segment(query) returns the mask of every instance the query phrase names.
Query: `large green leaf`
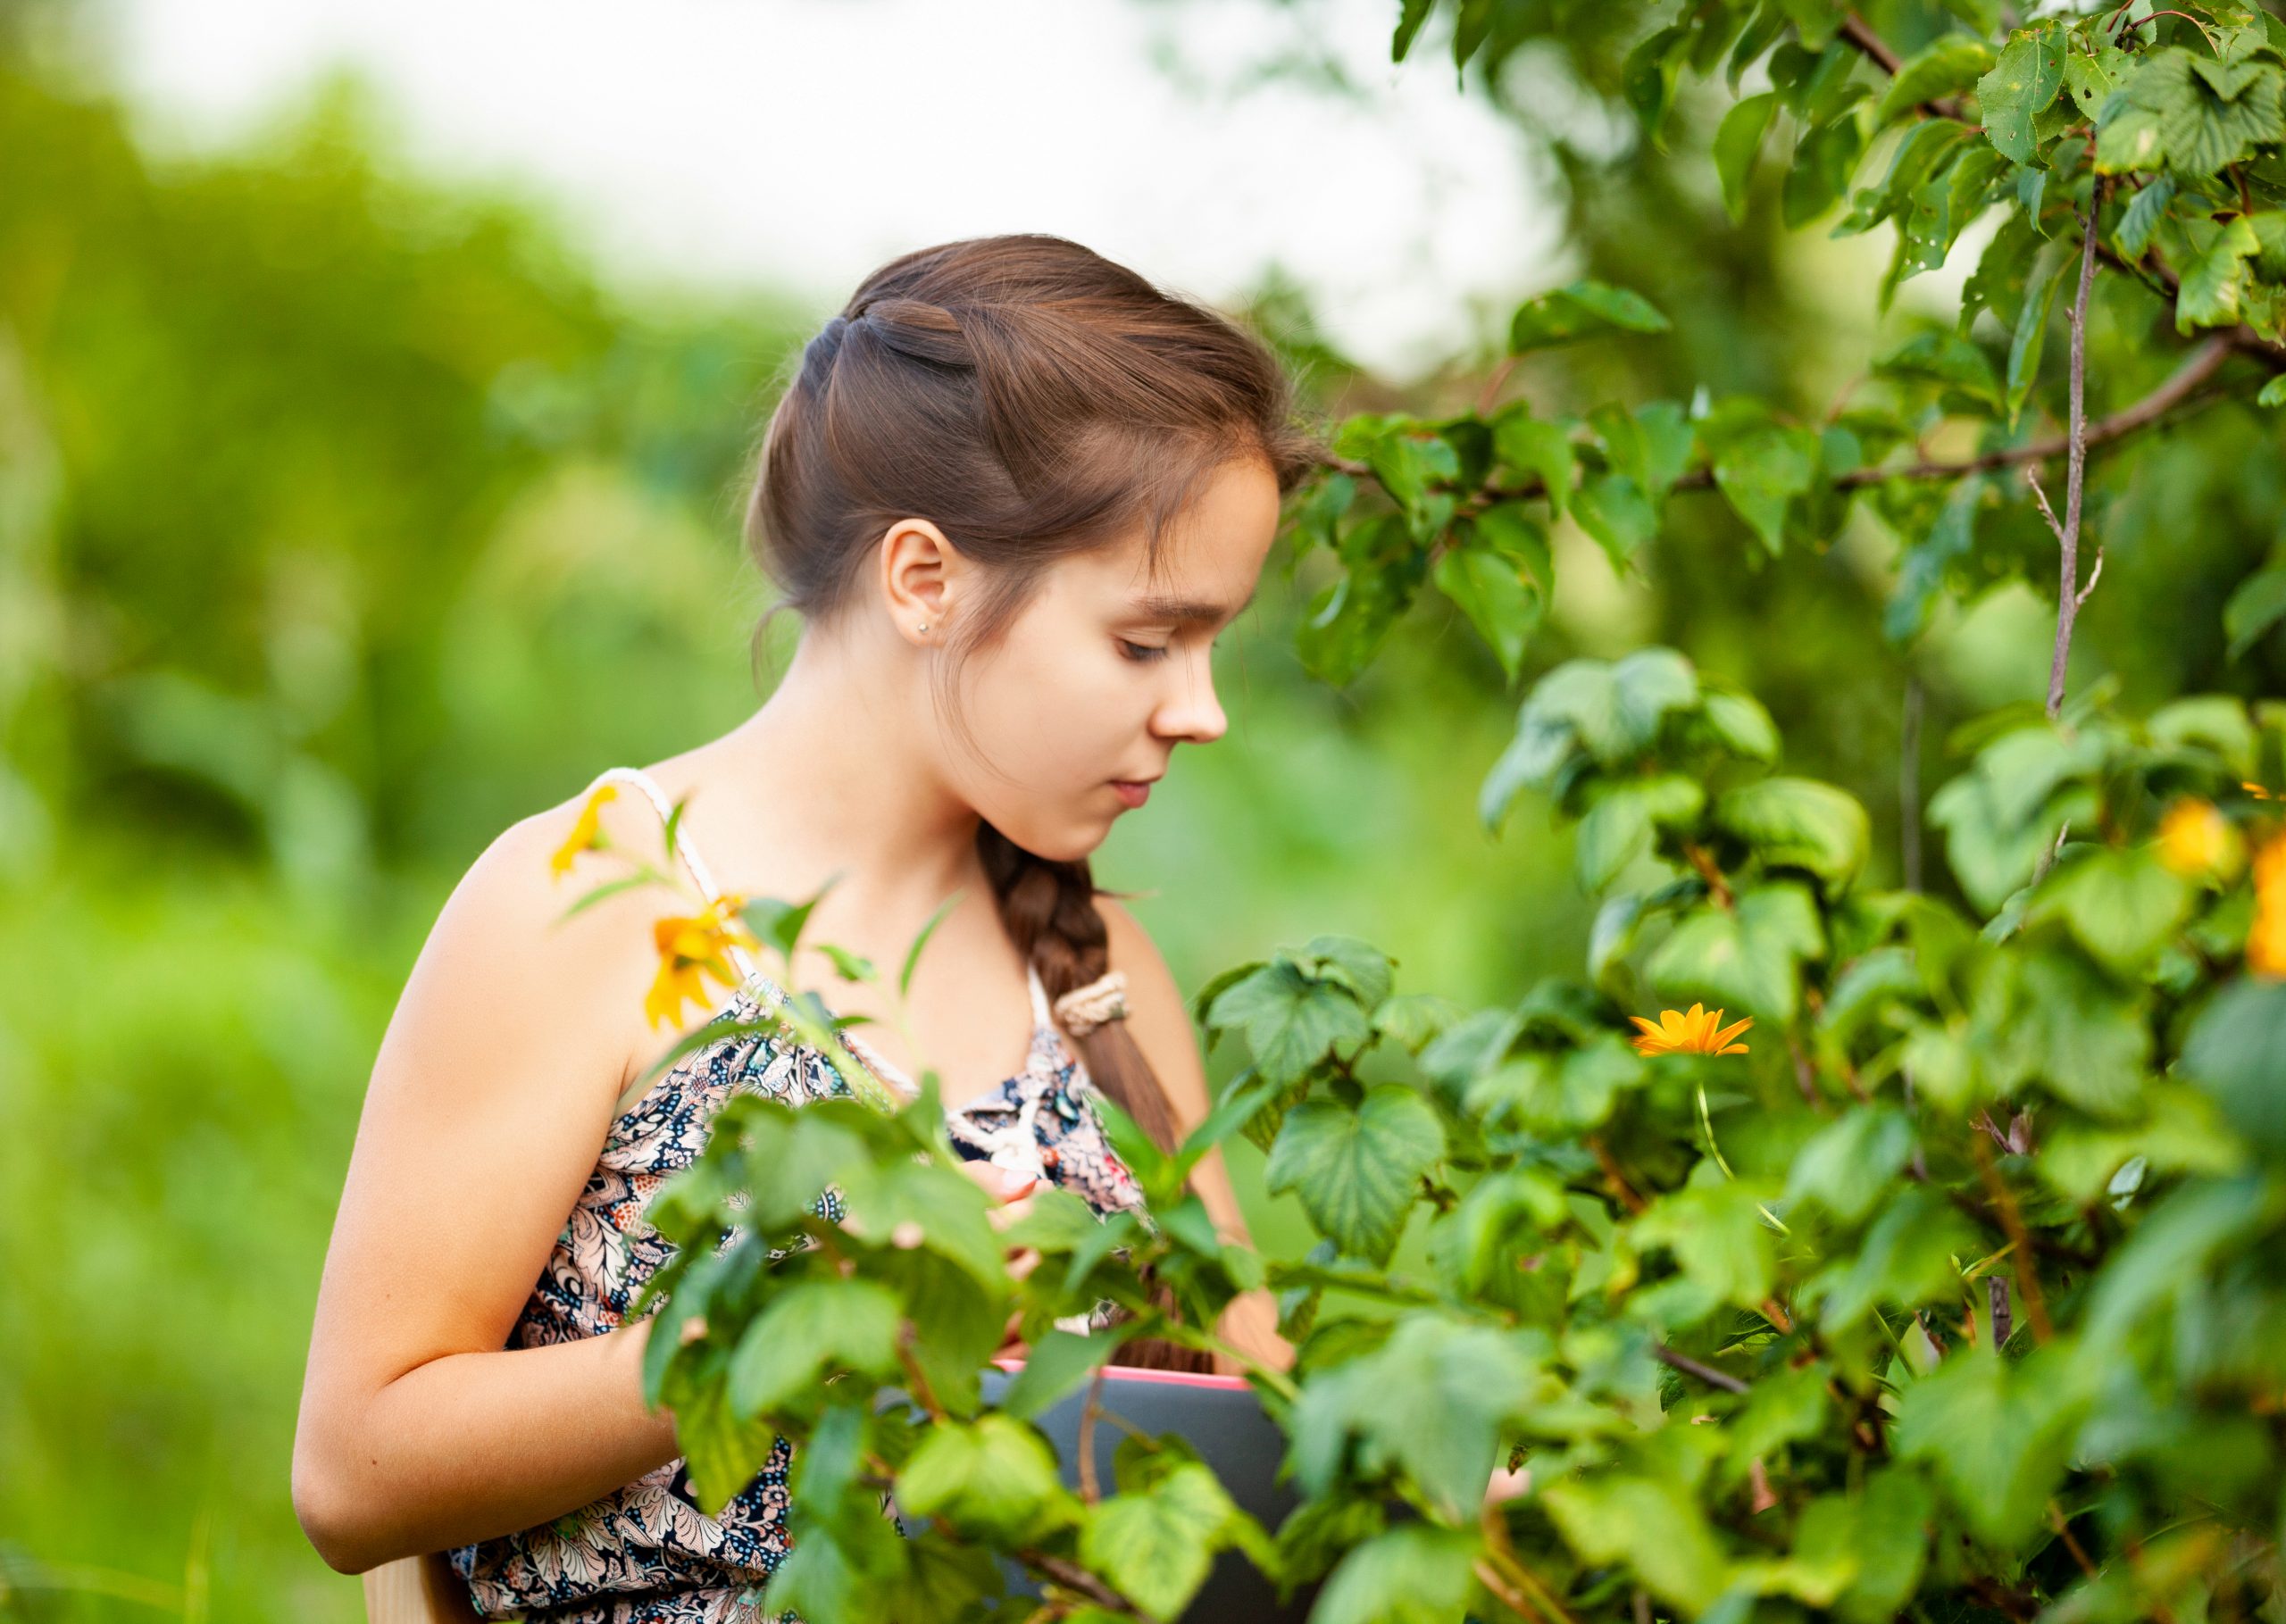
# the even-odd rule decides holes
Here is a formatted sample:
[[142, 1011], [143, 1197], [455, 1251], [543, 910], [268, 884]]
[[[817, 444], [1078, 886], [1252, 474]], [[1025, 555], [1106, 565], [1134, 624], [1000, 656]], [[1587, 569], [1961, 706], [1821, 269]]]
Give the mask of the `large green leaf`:
[[2101, 848], [2075, 861], [2047, 883], [2045, 904], [2062, 915], [2074, 937], [2092, 954], [2120, 974], [2132, 976], [2142, 970], [2188, 917], [2193, 896], [2191, 885], [2165, 868], [2154, 847]]
[[1570, 1478], [1548, 1485], [1541, 1497], [1562, 1536], [1584, 1562], [1593, 1564], [1627, 1562], [1653, 1594], [1693, 1615], [1707, 1611], [1727, 1586], [1727, 1562], [1688, 1486], [1672, 1479], [1640, 1477], [1606, 1477], [1592, 1478]]
[[1813, 1200], [1844, 1223], [1853, 1224], [1862, 1220], [1886, 1192], [1888, 1182], [1905, 1164], [1915, 1145], [1913, 1119], [1891, 1106], [1867, 1106], [1851, 1112], [1812, 1137], [1796, 1154], [1789, 1177], [1788, 1198]]
[[1265, 1166], [1265, 1185], [1273, 1194], [1294, 1190], [1317, 1228], [1346, 1253], [1386, 1263], [1419, 1191], [1419, 1180], [1445, 1152], [1443, 1131], [1434, 1108], [1414, 1090], [1386, 1083], [1368, 1090], [1356, 1111], [1331, 1100], [1307, 1099], [1288, 1113]]
[[2036, 145], [2032, 121], [2057, 96], [2064, 82], [2065, 33], [2059, 29], [2048, 27], [2017, 33], [2003, 49], [1995, 66], [1975, 83], [1988, 136], [1994, 146], [2015, 162], [2032, 162]]
[[1995, 1544], [2010, 1548], [2041, 1523], [2048, 1499], [2061, 1482], [2080, 1406], [2071, 1382], [2060, 1379], [2060, 1361], [2040, 1353], [2018, 1365], [1987, 1356], [1956, 1355], [1904, 1390], [1894, 1437], [1901, 1458], [1927, 1462], [1973, 1532]]
[[1351, 990], [1331, 980], [1307, 976], [1289, 959], [1281, 954], [1225, 990], [1215, 1000], [1207, 1015], [1212, 1026], [1238, 1028], [1245, 1031], [1259, 1072], [1277, 1084], [1299, 1078], [1333, 1049], [1361, 1045], [1370, 1034], [1366, 1010]]
[[1362, 1437], [1379, 1456], [1401, 1465], [1445, 1519], [1466, 1520], [1480, 1502], [1500, 1453], [1500, 1424], [1521, 1411], [1534, 1390], [1539, 1364], [1515, 1333], [1428, 1311], [1407, 1314], [1380, 1349], [1306, 1385], [1292, 1421], [1297, 1479], [1315, 1493], [1330, 1486], [1349, 1436]]
[[1072, 1516], [1071, 1498], [1060, 1481], [1055, 1454], [1034, 1430], [1012, 1416], [989, 1412], [972, 1422], [940, 1421], [931, 1427], [897, 1478], [896, 1502], [901, 1512], [940, 1519], [959, 1531], [989, 1538], [1019, 1542]]
[[1885, 124], [1922, 104], [1938, 100], [1966, 91], [1994, 66], [1993, 52], [1983, 41], [1964, 33], [1945, 34], [1906, 62], [1890, 79], [1873, 112], [1875, 126]]
[[1581, 886], [1591, 892], [1602, 890], [1633, 859], [1649, 848], [1655, 829], [1683, 827], [1696, 820], [1705, 804], [1705, 792], [1697, 781], [1678, 774], [1664, 774], [1622, 781], [1606, 790], [1585, 814], [1575, 834], [1575, 866]]
[[1510, 328], [1509, 351], [1513, 354], [1614, 332], [1649, 334], [1667, 331], [1669, 321], [1645, 299], [1631, 291], [1591, 279], [1583, 279], [1527, 301], [1515, 311]]
[[1800, 868], [1836, 886], [1846, 885], [1861, 870], [1867, 855], [1870, 835], [1866, 812], [1856, 799], [1834, 786], [1805, 778], [1774, 777], [1745, 784], [1724, 794], [1714, 804], [1715, 823], [1748, 845], [1767, 866]]
[[1432, 569], [1432, 579], [1440, 592], [1464, 612], [1495, 654], [1505, 673], [1513, 680], [1519, 670], [1527, 643], [1542, 619], [1548, 602], [1546, 583], [1553, 577], [1545, 534], [1512, 507], [1493, 510], [1463, 529], [1459, 541], [1441, 553]]
[[1205, 1580], [1234, 1508], [1214, 1472], [1201, 1462], [1188, 1461], [1176, 1465], [1149, 1487], [1113, 1496], [1090, 1508], [1080, 1530], [1080, 1553], [1082, 1562], [1099, 1574], [1155, 1620], [1173, 1620]]
[[1780, 98], [1773, 92], [1742, 98], [1725, 113], [1714, 137], [1713, 153], [1725, 205], [1733, 221], [1744, 221], [1751, 171]]
[[2229, 1120], [2249, 1142], [2273, 1159], [2286, 1159], [2286, 982], [2246, 979], [2226, 988], [2199, 1016], [2184, 1050], [2181, 1070], [2216, 1099]]
[[864, 1278], [802, 1280], [780, 1293], [746, 1326], [730, 1362], [728, 1387], [731, 1408], [743, 1418], [774, 1410], [796, 1397], [825, 1370], [845, 1369], [886, 1377], [897, 1366], [896, 1345], [903, 1312], [896, 1296], [882, 1286]]
[[1311, 1624], [1461, 1624], [1473, 1586], [1474, 1538], [1459, 1531], [1415, 1522], [1383, 1532], [1348, 1551], [1328, 1579], [1310, 1613]]
[[1686, 915], [1645, 967], [1652, 983], [1663, 995], [1678, 1001], [1698, 999], [1784, 1023], [1791, 1021], [1799, 999], [1799, 963], [1824, 953], [1824, 934], [1808, 893], [1798, 884], [1781, 882], [1757, 887], [1738, 897], [1734, 910], [1706, 904]]
[[[1561, 425], [1531, 417], [1527, 404], [1519, 402], [1503, 408], [1492, 423], [1495, 454], [1500, 462], [1518, 471], [1539, 475], [1552, 511], [1559, 517], [1568, 511], [1576, 479], [1576, 459], [1568, 431]], [[1553, 584], [1543, 580], [1544, 589]]]

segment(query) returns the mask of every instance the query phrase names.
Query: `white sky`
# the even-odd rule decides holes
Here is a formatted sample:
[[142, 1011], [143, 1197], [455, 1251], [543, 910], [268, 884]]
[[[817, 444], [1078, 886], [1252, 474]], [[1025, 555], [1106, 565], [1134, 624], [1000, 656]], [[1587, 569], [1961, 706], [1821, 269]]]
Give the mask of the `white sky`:
[[[289, 105], [328, 68], [351, 64], [380, 87], [414, 161], [430, 171], [516, 180], [555, 198], [608, 265], [707, 284], [781, 282], [831, 309], [865, 271], [893, 253], [949, 237], [1017, 229], [1060, 232], [1195, 296], [1226, 299], [1275, 262], [1309, 290], [1333, 338], [1368, 363], [1404, 377], [1498, 326], [1516, 299], [1556, 281], [1555, 220], [1510, 129], [1458, 91], [1440, 39], [1401, 67], [1387, 61], [1396, 0], [1318, 0], [1286, 7], [1235, 0], [109, 0], [114, 31], [109, 67], [162, 144], [227, 141]], [[1314, 39], [1364, 92], [1351, 100], [1292, 83], [1234, 88], [1246, 69], [1296, 41]], [[1167, 41], [1207, 89], [1196, 95], [1154, 62], [1154, 44]]]

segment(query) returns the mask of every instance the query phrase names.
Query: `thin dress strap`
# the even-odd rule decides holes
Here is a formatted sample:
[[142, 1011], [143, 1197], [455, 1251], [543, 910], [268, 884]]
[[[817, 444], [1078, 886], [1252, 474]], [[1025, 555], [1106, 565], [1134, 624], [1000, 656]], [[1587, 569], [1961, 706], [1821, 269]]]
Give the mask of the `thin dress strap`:
[[[718, 902], [722, 895], [711, 870], [674, 818], [674, 806], [659, 785], [640, 769], [622, 766], [606, 770], [590, 785], [590, 791], [605, 782], [626, 783], [637, 787], [653, 805], [663, 826], [673, 829], [674, 854], [707, 904]], [[757, 967], [743, 945], [727, 943], [727, 951], [742, 976], [750, 982], [756, 977]]]
[[1041, 1027], [1053, 1027], [1055, 1023], [1053, 1011], [1037, 966], [1028, 963], [1027, 971], [1036, 1024]]

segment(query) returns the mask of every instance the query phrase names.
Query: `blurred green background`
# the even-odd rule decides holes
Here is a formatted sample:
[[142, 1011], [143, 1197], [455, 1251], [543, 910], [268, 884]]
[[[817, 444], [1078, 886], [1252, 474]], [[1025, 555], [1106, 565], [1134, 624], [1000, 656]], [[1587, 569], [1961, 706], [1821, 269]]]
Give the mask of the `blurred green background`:
[[[421, 176], [394, 154], [354, 83], [318, 94], [290, 128], [220, 154], [154, 156], [104, 86], [19, 46], [0, 26], [0, 1200], [9, 1263], [0, 1394], [0, 1616], [323, 1620], [362, 1617], [356, 1582], [330, 1574], [302, 1542], [288, 1498], [291, 1430], [318, 1270], [371, 1055], [402, 979], [449, 887], [493, 834], [613, 763], [649, 762], [728, 728], [760, 701], [784, 644], [751, 661], [747, 637], [768, 596], [740, 554], [734, 513], [777, 370], [827, 312], [760, 287], [743, 296], [614, 286], [534, 204]], [[1326, 561], [1308, 557], [1224, 643], [1228, 738], [1182, 754], [1147, 816], [1123, 820], [1097, 862], [1101, 882], [1128, 891], [1187, 987], [1279, 942], [1348, 931], [1394, 954], [1401, 987], [1487, 1003], [1579, 962], [1589, 915], [1543, 808], [1525, 807], [1498, 838], [1475, 822], [1474, 787], [1506, 740], [1516, 697], [1464, 622], [1425, 601], [1352, 690], [1311, 684], [1290, 653], [1294, 619]], [[1781, 235], [1763, 207], [1742, 232], [1723, 221], [1701, 150], [1630, 155], [1550, 128], [1532, 83], [1600, 73], [1591, 29], [1574, 48], [1481, 86], [1540, 154], [1574, 260], [1650, 293], [1675, 319], [1675, 337], [1535, 357], [1504, 385], [1560, 409], [1610, 396], [1772, 387], [1815, 412], [1879, 338], [1823, 291], [1836, 271], [1886, 246]], [[1822, 552], [1761, 562], [1725, 512], [1697, 500], [1624, 582], [1576, 532], [1558, 537], [1563, 587], [1526, 678], [1568, 655], [1664, 640], [1764, 694], [1802, 767], [1847, 784], [1876, 811], [1878, 863], [1895, 874], [1906, 662], [1879, 633], [1896, 540], [1862, 522]], [[2107, 498], [2110, 567], [2081, 643], [2135, 694], [2277, 685], [2276, 651], [2224, 668], [2219, 599], [2269, 546], [2157, 449], [2140, 484]], [[1939, 780], [1951, 721], [2041, 687], [2047, 612], [2002, 562], [1992, 590], [1942, 619], [1915, 658], [1926, 695], [1920, 782]], [[1286, 349], [1319, 412], [1456, 408], [1482, 387], [1493, 357], [1464, 355], [1431, 378], [1377, 379], [1341, 361], [1276, 276], [1243, 312]], [[2265, 429], [2218, 412], [2194, 430], [2238, 446], [2237, 489], [2277, 479]], [[1246, 1162], [1238, 1176], [1265, 1240], [1289, 1230]], [[1561, 279], [1554, 268], [1518, 267], [1519, 296]], [[438, 1167], [434, 1201], [472, 1174]]]

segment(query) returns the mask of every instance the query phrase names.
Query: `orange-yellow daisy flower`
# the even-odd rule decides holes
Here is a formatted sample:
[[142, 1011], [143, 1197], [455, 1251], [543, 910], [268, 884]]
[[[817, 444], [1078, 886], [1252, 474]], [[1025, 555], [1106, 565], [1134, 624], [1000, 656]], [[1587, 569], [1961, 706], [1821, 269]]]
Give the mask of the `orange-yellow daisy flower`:
[[2243, 856], [2243, 844], [2236, 829], [2209, 801], [2188, 796], [2174, 803], [2161, 820], [2157, 838], [2162, 864], [2179, 876], [2194, 880], [2235, 873]]
[[1639, 1053], [1647, 1055], [1687, 1054], [1748, 1054], [1748, 1045], [1731, 1040], [1752, 1026], [1752, 1018], [1747, 1018], [1725, 1029], [1722, 1026], [1724, 1012], [1719, 1009], [1709, 1014], [1700, 1004], [1694, 1004], [1687, 1013], [1672, 1010], [1664, 1011], [1657, 1024], [1639, 1016], [1630, 1017], [1641, 1032], [1631, 1040]]
[[599, 820], [600, 807], [617, 797], [616, 785], [605, 783], [596, 787], [583, 804], [572, 827], [563, 842], [551, 856], [551, 868], [554, 878], [559, 879], [572, 869], [578, 855], [588, 850], [599, 848], [604, 843]]
[[2254, 866], [2256, 912], [2246, 945], [2246, 964], [2250, 974], [2286, 980], [2286, 831], [2271, 837], [2256, 857]]
[[735, 990], [740, 980], [728, 955], [733, 945], [754, 950], [760, 945], [739, 917], [745, 899], [727, 893], [693, 915], [664, 917], [654, 922], [655, 945], [661, 959], [658, 970], [645, 1002], [645, 1014], [654, 1027], [678, 1021], [685, 1002], [705, 1004], [705, 981], [711, 978], [727, 990]]

